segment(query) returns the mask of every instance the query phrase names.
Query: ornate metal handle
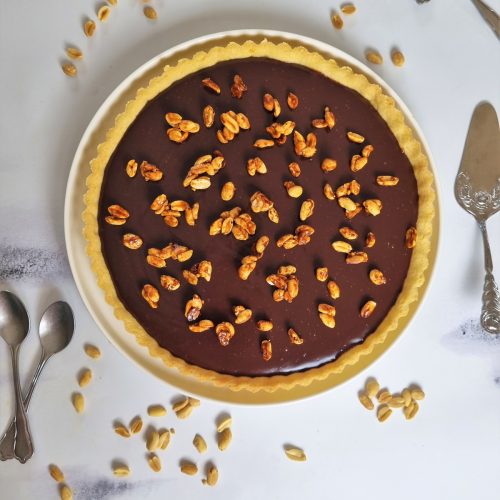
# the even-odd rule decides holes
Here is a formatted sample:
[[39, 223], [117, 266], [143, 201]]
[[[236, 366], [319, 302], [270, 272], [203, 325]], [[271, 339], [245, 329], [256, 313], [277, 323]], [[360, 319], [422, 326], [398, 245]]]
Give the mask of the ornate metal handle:
[[500, 295], [492, 273], [493, 267], [487, 232], [485, 222], [481, 221], [479, 224], [483, 238], [485, 257], [485, 263], [486, 273], [483, 291], [482, 301], [481, 322], [482, 328], [491, 333], [496, 334], [500, 334]]
[[[0, 440], [0, 460], [3, 461], [14, 458], [15, 454], [14, 453], [16, 433], [16, 419], [14, 415], [9, 426]], [[49, 357], [43, 351], [38, 365], [31, 382], [27, 393], [24, 397], [23, 403], [27, 412], [29, 405], [34, 388], [45, 364]]]
[[12, 365], [15, 393], [15, 422], [16, 430], [15, 434], [14, 455], [20, 462], [24, 463], [33, 455], [33, 448], [27, 416], [23, 401], [20, 385], [18, 360], [19, 350], [19, 345], [11, 346]]
[[491, 272], [487, 272], [485, 280], [482, 299], [483, 301], [481, 316], [481, 324], [483, 328], [490, 333], [496, 334], [500, 334], [500, 295], [492, 273]]

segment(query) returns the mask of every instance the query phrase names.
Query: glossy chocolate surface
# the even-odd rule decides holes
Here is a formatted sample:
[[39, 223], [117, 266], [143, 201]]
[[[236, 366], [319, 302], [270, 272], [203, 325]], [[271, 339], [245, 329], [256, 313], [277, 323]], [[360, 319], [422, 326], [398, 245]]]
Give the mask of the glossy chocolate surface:
[[[416, 182], [411, 165], [380, 115], [359, 94], [308, 69], [265, 59], [247, 59], [222, 63], [181, 80], [151, 101], [142, 111], [121, 140], [106, 169], [99, 208], [99, 223], [102, 249], [119, 297], [127, 309], [160, 345], [189, 363], [222, 373], [237, 375], [260, 375], [283, 374], [319, 366], [334, 360], [349, 348], [360, 343], [377, 328], [398, 297], [407, 273], [411, 252], [404, 245], [406, 228], [416, 223], [418, 198]], [[281, 102], [282, 111], [277, 121], [294, 120], [302, 134], [314, 130], [318, 139], [318, 153], [309, 161], [295, 156], [291, 138], [282, 146], [258, 151], [252, 144], [256, 139], [269, 137], [264, 128], [275, 120], [262, 106], [262, 95], [268, 91]], [[236, 327], [236, 334], [227, 347], [221, 347], [213, 330], [198, 334], [190, 333], [183, 306], [197, 292], [205, 302], [201, 317], [215, 322], [234, 321], [232, 306], [242, 304], [253, 310], [252, 320]], [[352, 199], [380, 198], [383, 203], [382, 213], [374, 218], [362, 212], [349, 222], [336, 201], [326, 200], [322, 186], [328, 181], [334, 188], [353, 179], [361, 183], [361, 193]], [[208, 228], [221, 212], [236, 206], [251, 214], [257, 225], [256, 236], [246, 241], [237, 241], [232, 235], [209, 236]], [[149, 207], [154, 198], [164, 192], [171, 201], [177, 199], [200, 203], [200, 217], [195, 227], [188, 226], [183, 217], [177, 228], [169, 228]], [[209, 190], [195, 192], [182, 186], [183, 179], [196, 158], [219, 148], [226, 160], [226, 165], [213, 179]], [[272, 301], [273, 288], [264, 279], [282, 264], [295, 264], [300, 282], [299, 296], [291, 303]], [[308, 197], [315, 201], [315, 213], [306, 223], [316, 228], [310, 244], [289, 250], [277, 248], [275, 241], [301, 224], [298, 215], [301, 202]], [[185, 264], [168, 260], [166, 269], [156, 269], [146, 263], [147, 248], [164, 246], [170, 242], [177, 242], [194, 249], [194, 256]], [[220, 144], [215, 135], [220, 125], [218, 114], [229, 110], [246, 113], [251, 123], [251, 130], [243, 131], [229, 144]], [[173, 143], [166, 136], [167, 124], [164, 117], [167, 112], [176, 112], [201, 124], [201, 130], [182, 144]], [[355, 250], [366, 250], [370, 259], [367, 264], [347, 265], [344, 256], [331, 248], [332, 241], [343, 239], [338, 231], [341, 226], [351, 227], [360, 234], [352, 243]], [[248, 255], [257, 236], [268, 235], [272, 241], [247, 282], [239, 279], [237, 272], [242, 256]], [[146, 182], [139, 172], [133, 180], [126, 175], [125, 166], [131, 158], [149, 161], [162, 169], [165, 177], [159, 182]], [[264, 213], [252, 214], [248, 198], [257, 190], [262, 191], [273, 200], [280, 216], [280, 224], [273, 224]], [[204, 259], [213, 263], [212, 280], [193, 287], [182, 278], [182, 270]], [[340, 285], [341, 297], [333, 302], [328, 295], [326, 284], [315, 280], [315, 268], [319, 266], [328, 266], [330, 277]], [[132, 214], [124, 226], [111, 226], [104, 222], [108, 206], [115, 203], [122, 205]], [[349, 167], [351, 155], [359, 154], [364, 144], [373, 144], [374, 150], [365, 169], [354, 174]], [[328, 329], [319, 319], [316, 306], [322, 301], [336, 306], [336, 328]], [[324, 106], [330, 106], [336, 117], [336, 125], [332, 131], [311, 129], [311, 119], [323, 117]], [[141, 289], [148, 282], [160, 290], [159, 308], [154, 310], [141, 298]], [[260, 156], [267, 165], [268, 174], [250, 177], [246, 170], [247, 159]], [[140, 235], [145, 243], [139, 250], [133, 251], [123, 246], [121, 239], [126, 231]], [[242, 99], [231, 97], [230, 88], [235, 73], [241, 75], [248, 88]], [[209, 130], [202, 125], [201, 111], [209, 103], [217, 112], [216, 124]], [[181, 288], [171, 293], [160, 286], [160, 274], [173, 275], [181, 281]], [[305, 189], [300, 199], [290, 199], [283, 186], [285, 180], [293, 180]], [[221, 200], [220, 189], [229, 179], [237, 186], [236, 196], [229, 203]], [[376, 267], [383, 271], [387, 279], [387, 285], [375, 286], [368, 278], [369, 270]], [[400, 180], [396, 187], [381, 187], [376, 184], [376, 175], [396, 175]], [[377, 308], [371, 317], [362, 320], [358, 312], [367, 299], [376, 300]], [[272, 340], [273, 354], [271, 361], [263, 361], [259, 342], [265, 338]], [[201, 80], [209, 76], [222, 87], [221, 96], [202, 88]], [[324, 173], [319, 166], [325, 157], [337, 159], [336, 171]], [[301, 99], [298, 108], [292, 112], [286, 104], [286, 96], [290, 90]], [[275, 327], [268, 333], [258, 332], [256, 322], [261, 319], [271, 319]], [[303, 345], [291, 345], [287, 333], [291, 326], [303, 337]], [[363, 145], [350, 142], [345, 135], [350, 129], [367, 138]], [[300, 163], [302, 174], [296, 180], [289, 174], [288, 164], [293, 161]], [[377, 243], [372, 249], [363, 249], [367, 231], [375, 232]]]

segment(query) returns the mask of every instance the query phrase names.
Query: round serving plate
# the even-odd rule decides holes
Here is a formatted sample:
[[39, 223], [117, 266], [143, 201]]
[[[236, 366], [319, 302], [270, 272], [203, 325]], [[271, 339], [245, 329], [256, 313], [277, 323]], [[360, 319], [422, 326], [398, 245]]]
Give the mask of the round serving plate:
[[[167, 50], [148, 61], [124, 80], [103, 103], [89, 124], [76, 151], [68, 180], [65, 202], [65, 239], [70, 266], [79, 292], [88, 310], [102, 331], [114, 346], [135, 363], [157, 377], [184, 392], [215, 400], [239, 404], [272, 404], [289, 402], [319, 394], [344, 382], [358, 374], [382, 355], [406, 328], [416, 312], [423, 299], [429, 283], [436, 259], [440, 218], [434, 167], [429, 149], [421, 131], [407, 107], [389, 86], [365, 65], [347, 54], [323, 42], [291, 33], [267, 30], [248, 29], [223, 32], [197, 38]], [[425, 273], [425, 283], [420, 290], [418, 300], [411, 305], [408, 315], [399, 321], [398, 328], [390, 333], [385, 342], [377, 345], [369, 355], [363, 356], [354, 366], [348, 366], [339, 374], [333, 374], [323, 380], [318, 380], [305, 387], [297, 386], [290, 390], [277, 390], [271, 393], [263, 391], [254, 393], [244, 390], [236, 392], [224, 387], [217, 387], [194, 378], [185, 376], [157, 359], [151, 357], [146, 348], [139, 345], [134, 336], [126, 331], [123, 323], [114, 316], [112, 307], [107, 303], [94, 275], [85, 249], [86, 245], [82, 232], [83, 224], [81, 215], [85, 208], [83, 198], [86, 191], [86, 179], [90, 171], [89, 163], [96, 155], [97, 145], [105, 139], [107, 130], [113, 126], [115, 117], [123, 111], [127, 102], [134, 98], [137, 90], [147, 85], [151, 79], [161, 73], [165, 65], [174, 65], [180, 58], [189, 58], [201, 50], [207, 50], [215, 45], [225, 45], [231, 41], [242, 42], [249, 39], [259, 41], [265, 38], [277, 43], [285, 41], [293, 45], [302, 45], [342, 64], [348, 65], [382, 87], [385, 93], [393, 97], [422, 146], [429, 160], [434, 177], [434, 188], [436, 192], [430, 264]]]

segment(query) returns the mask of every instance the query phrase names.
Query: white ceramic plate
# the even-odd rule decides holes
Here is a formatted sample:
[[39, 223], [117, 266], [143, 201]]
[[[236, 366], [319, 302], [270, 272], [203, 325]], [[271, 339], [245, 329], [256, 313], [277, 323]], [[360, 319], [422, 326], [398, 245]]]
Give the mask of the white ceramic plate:
[[422, 300], [431, 275], [437, 249], [439, 222], [439, 205], [436, 197], [431, 264], [426, 273], [426, 281], [418, 302], [414, 304], [409, 314], [387, 341], [375, 348], [372, 354], [361, 359], [355, 366], [346, 368], [342, 373], [314, 383], [307, 387], [298, 387], [290, 391], [280, 390], [270, 394], [263, 392], [252, 394], [246, 391], [234, 392], [228, 389], [219, 388], [182, 375], [159, 360], [151, 357], [145, 348], [140, 346], [132, 335], [125, 330], [123, 323], [114, 317], [112, 308], [108, 305], [91, 269], [85, 250], [86, 243], [82, 235], [83, 225], [81, 215], [84, 209], [83, 198], [86, 189], [85, 180], [89, 173], [89, 163], [95, 157], [97, 145], [104, 140], [106, 132], [113, 124], [115, 116], [123, 111], [125, 104], [134, 97], [138, 88], [146, 86], [151, 78], [160, 73], [165, 65], [174, 63], [182, 57], [189, 57], [199, 50], [204, 50], [216, 44], [225, 44], [232, 40], [241, 41], [248, 39], [260, 40], [264, 38], [276, 42], [287, 41], [294, 45], [300, 44], [350, 66], [381, 86], [385, 93], [393, 97], [420, 141], [431, 162], [431, 169], [435, 172], [428, 146], [411, 113], [391, 88], [366, 66], [347, 54], [325, 43], [306, 37], [284, 32], [251, 29], [223, 32], [197, 38], [165, 51], [144, 64], [123, 81], [102, 104], [85, 131], [75, 154], [68, 181], [65, 202], [65, 237], [70, 266], [79, 292], [88, 310], [104, 334], [123, 354], [150, 373], [183, 391], [219, 401], [247, 404], [268, 404], [291, 401], [314, 395], [340, 384], [362, 371], [385, 351], [406, 327]]

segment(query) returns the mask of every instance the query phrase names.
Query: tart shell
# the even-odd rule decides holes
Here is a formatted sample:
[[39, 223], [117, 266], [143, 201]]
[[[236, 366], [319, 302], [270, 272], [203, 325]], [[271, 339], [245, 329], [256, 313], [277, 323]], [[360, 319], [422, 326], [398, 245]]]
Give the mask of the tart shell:
[[[369, 81], [367, 77], [305, 48], [284, 43], [275, 44], [266, 40], [259, 42], [249, 40], [240, 44], [232, 42], [224, 46], [216, 46], [207, 51], [199, 52], [189, 59], [179, 60], [175, 66], [167, 66], [161, 75], [152, 79], [147, 87], [139, 89], [134, 99], [128, 102], [123, 113], [117, 116], [114, 125], [108, 132], [105, 140], [97, 147], [97, 155], [90, 164], [91, 172], [87, 179], [87, 191], [84, 198], [85, 209], [82, 215], [84, 226], [84, 237], [87, 242], [86, 250], [99, 285], [103, 289], [106, 300], [113, 309], [116, 317], [123, 322], [127, 331], [134, 335], [137, 342], [147, 348], [152, 357], [161, 359], [166, 365], [176, 368], [184, 375], [235, 391], [245, 390], [255, 393], [261, 391], [272, 392], [279, 389], [289, 390], [298, 385], [307, 386], [316, 380], [322, 380], [333, 374], [339, 374], [348, 366], [354, 365], [364, 356], [370, 354], [376, 345], [383, 343], [398, 326], [399, 321], [407, 315], [411, 304], [417, 300], [425, 281], [425, 271], [429, 265], [433, 224], [435, 195], [432, 174], [427, 156], [392, 98], [384, 94], [380, 86]], [[418, 243], [414, 248], [405, 282], [397, 300], [378, 328], [361, 344], [351, 348], [334, 361], [320, 367], [284, 375], [250, 377], [227, 375], [189, 364], [158, 345], [127, 310], [119, 299], [101, 251], [97, 217], [99, 199], [106, 166], [114, 151], [128, 128], [147, 103], [178, 80], [223, 61], [250, 57], [265, 57], [310, 68], [357, 92], [370, 102], [387, 124], [412, 165], [417, 183], [419, 201], [417, 225]]]

